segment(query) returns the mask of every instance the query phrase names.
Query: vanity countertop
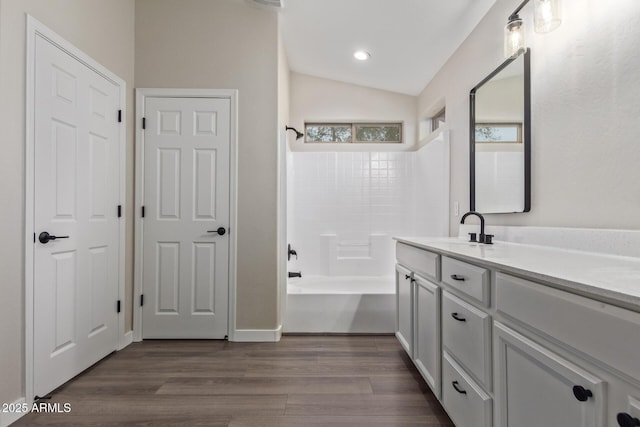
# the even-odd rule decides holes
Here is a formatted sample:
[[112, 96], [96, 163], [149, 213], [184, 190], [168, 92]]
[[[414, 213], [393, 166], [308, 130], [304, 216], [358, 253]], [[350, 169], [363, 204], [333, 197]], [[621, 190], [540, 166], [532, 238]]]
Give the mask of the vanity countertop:
[[397, 241], [420, 248], [437, 252], [470, 262], [477, 262], [507, 273], [511, 273], [547, 283], [552, 286], [564, 289], [640, 312], [640, 258], [624, 257], [550, 247], [495, 241], [493, 245], [487, 245], [469, 242], [459, 238], [413, 237], [394, 237]]

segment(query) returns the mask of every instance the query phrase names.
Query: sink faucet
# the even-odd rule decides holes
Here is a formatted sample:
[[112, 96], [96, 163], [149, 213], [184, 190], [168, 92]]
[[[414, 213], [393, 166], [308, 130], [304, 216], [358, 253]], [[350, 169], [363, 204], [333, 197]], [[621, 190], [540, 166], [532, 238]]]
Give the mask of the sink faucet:
[[485, 235], [485, 221], [483, 216], [479, 212], [473, 211], [469, 211], [463, 215], [461, 219], [460, 224], [464, 224], [467, 217], [471, 215], [477, 216], [480, 220], [480, 234], [478, 240], [476, 240], [475, 233], [470, 233], [470, 241], [488, 244], [492, 244], [493, 235]]

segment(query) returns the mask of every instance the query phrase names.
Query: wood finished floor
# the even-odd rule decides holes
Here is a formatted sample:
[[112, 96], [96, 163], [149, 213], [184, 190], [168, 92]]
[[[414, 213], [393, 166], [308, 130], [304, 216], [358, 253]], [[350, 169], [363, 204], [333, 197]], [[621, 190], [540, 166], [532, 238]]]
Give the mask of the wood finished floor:
[[173, 425], [190, 426], [454, 426], [445, 413], [393, 336], [284, 336], [279, 343], [234, 343], [223, 341], [179, 341], [149, 340], [134, 344], [108, 357], [54, 392], [50, 402], [71, 403], [72, 411], [67, 414], [30, 413], [13, 425], [112, 426], [116, 425], [163, 426]]

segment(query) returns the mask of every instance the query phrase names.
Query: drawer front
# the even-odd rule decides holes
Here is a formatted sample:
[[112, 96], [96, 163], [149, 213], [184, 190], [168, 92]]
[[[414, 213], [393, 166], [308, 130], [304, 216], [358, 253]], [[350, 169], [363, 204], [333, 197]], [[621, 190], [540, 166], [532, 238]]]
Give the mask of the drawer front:
[[496, 305], [498, 312], [538, 330], [562, 343], [567, 345], [636, 379], [640, 379], [640, 364], [638, 360], [640, 349], [640, 314], [607, 304], [498, 272], [496, 276]]
[[490, 427], [492, 422], [492, 400], [464, 371], [445, 351], [443, 354], [443, 404], [456, 427]]
[[452, 355], [483, 385], [490, 390], [491, 386], [491, 322], [490, 316], [451, 294], [445, 291], [442, 300], [442, 342], [447, 351]]
[[396, 246], [396, 258], [398, 263], [418, 274], [437, 281], [440, 281], [439, 272], [439, 261], [440, 255], [421, 249], [398, 242]]
[[477, 302], [485, 306], [489, 307], [489, 270], [461, 261], [446, 257], [442, 257], [442, 281], [448, 285], [467, 295]]

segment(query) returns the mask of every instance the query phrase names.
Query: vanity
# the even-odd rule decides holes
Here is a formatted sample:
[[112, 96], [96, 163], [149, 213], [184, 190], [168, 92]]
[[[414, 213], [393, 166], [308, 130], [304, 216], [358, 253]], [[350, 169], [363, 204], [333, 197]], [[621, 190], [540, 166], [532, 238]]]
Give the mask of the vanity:
[[493, 245], [470, 243], [458, 238], [396, 238], [396, 269], [397, 337], [418, 370], [457, 427], [640, 427], [640, 259], [583, 252], [549, 247], [500, 242]]

